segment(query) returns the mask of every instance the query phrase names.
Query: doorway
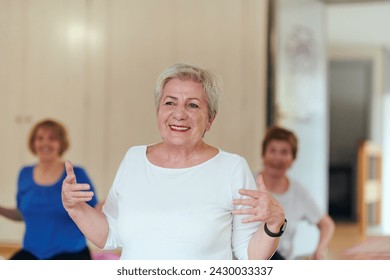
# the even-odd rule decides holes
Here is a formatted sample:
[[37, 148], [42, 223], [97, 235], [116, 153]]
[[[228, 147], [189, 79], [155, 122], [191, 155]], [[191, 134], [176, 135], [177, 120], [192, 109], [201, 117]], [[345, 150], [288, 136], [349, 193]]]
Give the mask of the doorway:
[[357, 150], [360, 142], [369, 138], [370, 110], [370, 106], [372, 83], [372, 61], [368, 60], [341, 60], [330, 60], [329, 65], [329, 72], [330, 112], [329, 116], [330, 120], [329, 131], [330, 129], [329, 182], [329, 213], [332, 218], [337, 221], [357, 221], [357, 216], [356, 206], [357, 200], [357, 184], [356, 180], [357, 174]]

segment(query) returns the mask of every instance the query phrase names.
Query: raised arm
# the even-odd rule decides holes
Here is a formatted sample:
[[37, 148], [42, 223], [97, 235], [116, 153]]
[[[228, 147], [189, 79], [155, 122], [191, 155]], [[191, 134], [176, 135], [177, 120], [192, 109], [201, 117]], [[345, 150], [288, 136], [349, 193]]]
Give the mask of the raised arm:
[[[285, 218], [284, 210], [283, 209], [277, 200], [275, 200], [267, 190], [261, 177], [261, 179], [257, 190], [246, 190], [244, 189], [240, 190], [240, 194], [250, 197], [247, 199], [237, 199], [232, 202], [236, 205], [242, 205], [249, 206], [249, 208], [233, 210], [233, 214], [240, 215], [252, 215], [249, 218], [243, 219], [242, 223], [259, 222], [266, 224], [268, 231], [275, 234], [279, 233], [284, 224]], [[248, 250], [248, 259], [269, 259], [273, 255], [277, 248], [279, 241], [279, 237], [273, 237], [266, 233], [264, 226], [261, 226], [252, 237], [249, 243]]]
[[70, 161], [66, 161], [65, 164], [67, 176], [63, 182], [62, 189], [62, 202], [65, 209], [81, 231], [86, 237], [90, 241], [99, 248], [103, 248], [106, 242], [108, 235], [108, 224], [105, 215], [98, 209], [92, 207], [85, 202], [92, 200], [93, 195], [93, 191], [89, 191], [90, 187], [88, 184], [78, 184], [74, 173], [73, 166]]
[[0, 216], [4, 216], [4, 217], [14, 221], [22, 221], [23, 219], [22, 215], [21, 214], [17, 208], [9, 208], [1, 207], [0, 205]]

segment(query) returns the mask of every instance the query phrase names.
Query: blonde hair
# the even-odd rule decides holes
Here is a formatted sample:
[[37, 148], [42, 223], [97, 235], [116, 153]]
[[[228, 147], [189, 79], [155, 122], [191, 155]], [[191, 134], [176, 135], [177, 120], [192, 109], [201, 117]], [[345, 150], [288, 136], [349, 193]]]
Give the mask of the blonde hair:
[[154, 96], [156, 109], [158, 112], [160, 101], [165, 84], [170, 80], [176, 78], [182, 80], [190, 80], [201, 83], [204, 91], [205, 92], [208, 105], [208, 111], [209, 119], [214, 119], [218, 111], [219, 93], [219, 88], [217, 80], [214, 74], [206, 70], [199, 67], [187, 64], [182, 63], [178, 63], [169, 67], [162, 72], [159, 76], [156, 83], [155, 95]]

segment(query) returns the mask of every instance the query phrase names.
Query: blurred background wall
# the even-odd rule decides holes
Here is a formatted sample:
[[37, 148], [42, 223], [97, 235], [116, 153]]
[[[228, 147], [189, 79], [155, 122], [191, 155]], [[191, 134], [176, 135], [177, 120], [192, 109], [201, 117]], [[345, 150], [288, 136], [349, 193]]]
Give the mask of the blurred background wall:
[[[274, 89], [275, 101], [275, 111], [274, 122], [295, 132], [298, 138], [299, 144], [297, 158], [289, 172], [290, 176], [303, 184], [314, 198], [319, 206], [324, 211], [328, 211], [328, 112], [326, 40], [325, 31], [325, 5], [321, 1], [303, 0], [279, 0], [274, 2], [275, 62]], [[297, 256], [309, 255], [315, 248], [318, 238], [318, 229], [302, 221], [297, 230], [294, 249]]]

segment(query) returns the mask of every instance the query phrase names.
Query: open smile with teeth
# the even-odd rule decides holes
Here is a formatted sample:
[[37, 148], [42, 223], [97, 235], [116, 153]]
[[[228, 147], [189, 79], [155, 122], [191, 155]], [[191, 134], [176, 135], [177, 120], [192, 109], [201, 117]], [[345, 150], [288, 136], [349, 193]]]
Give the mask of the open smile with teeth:
[[187, 131], [191, 128], [184, 126], [182, 126], [170, 125], [170, 127], [172, 130], [179, 131]]

